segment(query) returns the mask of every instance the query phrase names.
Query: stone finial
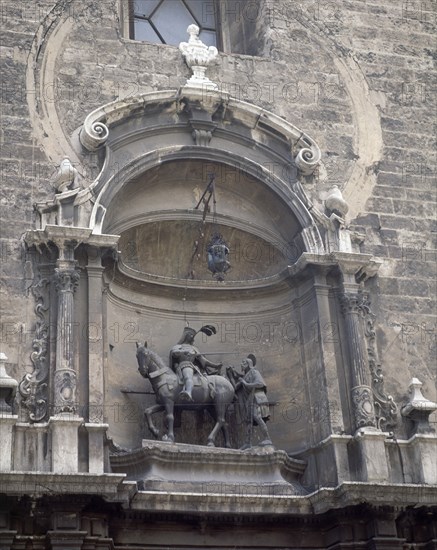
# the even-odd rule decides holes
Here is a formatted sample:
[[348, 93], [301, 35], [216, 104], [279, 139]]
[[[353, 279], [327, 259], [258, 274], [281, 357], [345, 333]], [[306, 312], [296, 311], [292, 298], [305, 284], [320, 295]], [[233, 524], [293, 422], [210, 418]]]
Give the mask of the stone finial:
[[212, 46], [207, 46], [200, 40], [199, 36], [200, 28], [196, 25], [192, 24], [186, 29], [190, 36], [189, 41], [180, 43], [179, 48], [184, 57], [187, 64], [191, 69], [193, 74], [186, 84], [195, 87], [202, 87], [206, 85], [210, 86], [217, 87], [206, 75], [206, 71], [208, 67], [218, 56], [218, 51], [216, 47]]
[[77, 187], [77, 175], [78, 173], [76, 169], [72, 164], [68, 157], [64, 157], [64, 158], [60, 164], [58, 171], [53, 180], [54, 185], [57, 189], [57, 193], [63, 193], [70, 187], [74, 188]]
[[423, 385], [418, 378], [412, 378], [409, 385], [409, 390], [410, 396], [409, 401], [401, 410], [402, 416], [406, 417], [413, 421], [414, 425], [413, 434], [418, 433], [428, 433], [433, 431], [429, 423], [429, 415], [437, 409], [437, 403], [431, 401], [423, 396], [421, 388]]
[[329, 191], [327, 196], [324, 201], [326, 206], [327, 210], [343, 218], [344, 218], [347, 213], [349, 209], [349, 205], [347, 203], [344, 199], [340, 190], [337, 185], [333, 185]]
[[13, 401], [15, 397], [18, 385], [18, 382], [7, 374], [6, 371], [5, 365], [8, 358], [3, 352], [0, 352], [0, 413], [12, 414], [12, 407]]

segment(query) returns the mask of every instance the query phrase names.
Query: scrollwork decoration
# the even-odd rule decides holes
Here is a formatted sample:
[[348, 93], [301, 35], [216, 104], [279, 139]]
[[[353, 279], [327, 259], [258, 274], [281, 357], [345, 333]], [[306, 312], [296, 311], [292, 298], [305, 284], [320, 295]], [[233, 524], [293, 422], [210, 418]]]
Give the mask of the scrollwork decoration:
[[49, 308], [46, 304], [48, 279], [42, 278], [31, 289], [36, 301], [34, 310], [37, 317], [35, 328], [35, 336], [32, 342], [32, 346], [33, 350], [30, 356], [31, 361], [33, 365], [33, 371], [25, 375], [19, 384], [18, 388], [22, 399], [22, 404], [28, 410], [29, 419], [33, 422], [38, 422], [43, 420], [46, 416], [48, 409], [48, 363], [47, 352], [49, 333], [49, 325], [47, 321], [47, 312]]
[[384, 431], [391, 429], [397, 424], [398, 407], [391, 395], [386, 394], [384, 387], [384, 378], [382, 370], [382, 366], [379, 360], [376, 344], [376, 335], [374, 323], [376, 317], [370, 309], [370, 302], [367, 296], [363, 296], [360, 306], [360, 311], [364, 320], [364, 333], [367, 344], [367, 350], [368, 362], [372, 380], [372, 387], [375, 409], [375, 414], [377, 421], [378, 428]]

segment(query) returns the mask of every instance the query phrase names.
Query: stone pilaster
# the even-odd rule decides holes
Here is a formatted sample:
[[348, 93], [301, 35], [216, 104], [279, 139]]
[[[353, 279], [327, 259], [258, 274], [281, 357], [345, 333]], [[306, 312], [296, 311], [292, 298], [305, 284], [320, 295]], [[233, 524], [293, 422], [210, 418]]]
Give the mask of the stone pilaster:
[[88, 246], [87, 250], [88, 254], [87, 277], [88, 275], [88, 351], [89, 379], [89, 398], [90, 422], [102, 422], [103, 418], [104, 376], [103, 321], [103, 291], [102, 276], [104, 268], [102, 266], [101, 260], [102, 248]]
[[1, 444], [0, 461], [0, 472], [7, 472], [13, 470], [13, 441], [14, 429], [18, 419], [18, 415], [12, 415], [4, 413], [0, 413], [0, 440]]
[[56, 473], [74, 473], [78, 472], [78, 431], [80, 426], [83, 422], [83, 419], [67, 412], [63, 412], [51, 417], [49, 421], [49, 426], [51, 431], [52, 443], [52, 471]]
[[109, 426], [108, 424], [90, 423], [85, 423], [85, 427], [88, 433], [89, 455], [89, 465], [88, 469], [89, 473], [99, 474], [104, 473], [104, 437]]
[[358, 429], [365, 427], [376, 427], [376, 423], [370, 376], [365, 348], [365, 340], [360, 321], [360, 308], [361, 298], [358, 293], [353, 293], [345, 292], [340, 297], [342, 312], [345, 319], [345, 325], [348, 342], [350, 371], [351, 377], [351, 398], [353, 409], [355, 428]]

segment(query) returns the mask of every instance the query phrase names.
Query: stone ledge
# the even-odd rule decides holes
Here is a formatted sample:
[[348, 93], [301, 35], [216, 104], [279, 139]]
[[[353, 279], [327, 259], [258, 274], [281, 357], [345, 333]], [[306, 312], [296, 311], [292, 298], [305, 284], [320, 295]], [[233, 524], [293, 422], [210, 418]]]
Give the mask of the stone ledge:
[[133, 496], [130, 506], [134, 510], [152, 512], [159, 510], [163, 512], [180, 512], [198, 514], [210, 513], [235, 515], [237, 509], [239, 517], [260, 514], [264, 516], [269, 515], [282, 516], [316, 515], [325, 513], [333, 509], [338, 509], [367, 503], [372, 506], [388, 506], [403, 509], [415, 505], [419, 502], [424, 506], [434, 506], [437, 499], [437, 485], [432, 486], [405, 484], [383, 484], [352, 482], [345, 482], [334, 488], [320, 489], [309, 495], [297, 496], [264, 494], [260, 495], [249, 494], [238, 494], [227, 492], [206, 493], [202, 494], [181, 492], [164, 493], [159, 491], [140, 491]]
[[44, 495], [78, 494], [91, 495], [98, 495], [109, 500], [117, 500], [125, 491], [127, 487], [120, 487], [126, 476], [123, 474], [107, 474], [98, 475], [86, 473], [63, 474], [46, 472], [30, 472], [22, 471], [20, 472], [2, 472], [0, 480], [0, 493], [12, 496], [30, 495], [37, 497]]

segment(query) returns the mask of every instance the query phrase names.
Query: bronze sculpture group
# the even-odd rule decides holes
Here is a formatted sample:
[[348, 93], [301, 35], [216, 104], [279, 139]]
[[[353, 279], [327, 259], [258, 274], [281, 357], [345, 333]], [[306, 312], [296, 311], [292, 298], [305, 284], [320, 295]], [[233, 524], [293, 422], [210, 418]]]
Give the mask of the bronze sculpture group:
[[269, 420], [269, 404], [266, 394], [267, 388], [260, 372], [255, 368], [256, 358], [251, 354], [242, 360], [241, 366], [242, 372], [238, 372], [233, 366], [227, 366], [226, 371], [227, 377], [220, 375], [222, 364], [209, 361], [194, 345], [195, 336], [199, 332], [209, 335], [215, 334], [215, 327], [206, 324], [198, 331], [190, 327], [185, 327], [179, 341], [170, 349], [169, 366], [165, 364], [161, 357], [147, 347], [147, 342], [143, 345], [137, 344], [137, 352], [138, 370], [143, 377], [149, 379], [156, 397], [156, 404], [148, 408], [144, 412], [148, 428], [155, 437], [159, 437], [159, 431], [154, 424], [152, 416], [159, 412], [165, 412], [166, 432], [162, 437], [163, 441], [174, 442], [174, 408], [178, 407], [184, 410], [195, 410], [199, 408], [205, 408], [214, 416], [215, 424], [207, 439], [207, 446], [214, 446], [218, 432], [222, 430], [226, 447], [231, 447], [226, 415], [230, 405], [236, 401], [240, 408], [240, 414], [245, 424], [245, 442], [240, 448], [244, 450], [253, 447], [253, 426], [258, 426], [262, 435], [262, 440], [258, 445], [264, 446], [272, 444], [265, 421]]

